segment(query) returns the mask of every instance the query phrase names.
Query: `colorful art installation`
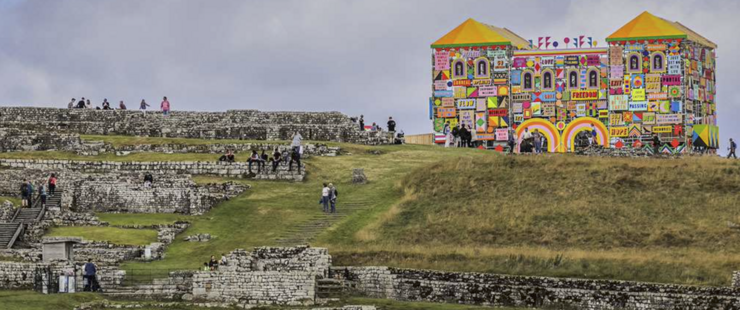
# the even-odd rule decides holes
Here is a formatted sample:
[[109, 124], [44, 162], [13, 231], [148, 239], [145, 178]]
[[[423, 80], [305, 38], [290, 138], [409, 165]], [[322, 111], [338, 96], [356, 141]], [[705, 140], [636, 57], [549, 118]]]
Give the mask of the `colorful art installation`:
[[547, 141], [547, 152], [560, 152], [561, 146], [560, 134], [555, 125], [547, 120], [538, 118], [532, 118], [520, 124], [516, 129], [516, 138], [517, 144], [521, 144], [523, 134], [526, 128], [529, 132], [533, 132], [536, 130], [542, 134]]
[[547, 35], [528, 42], [509, 30], [469, 19], [432, 44], [433, 54], [432, 70], [433, 84], [429, 107], [436, 133], [444, 122], [466, 124], [476, 133], [475, 139], [487, 143], [493, 149], [514, 128], [518, 140], [525, 128], [542, 132], [547, 140], [547, 152], [571, 152], [575, 150], [575, 136], [582, 131], [596, 131], [597, 143], [605, 147], [650, 146], [653, 135], [659, 135], [662, 141], [670, 141], [659, 151], [675, 153], [694, 151], [696, 147], [714, 149], [719, 147], [718, 129], [716, 125], [715, 44], [677, 22], [670, 22], [645, 11], [608, 37], [606, 47], [596, 47], [596, 41], [585, 35], [563, 38], [561, 43]]

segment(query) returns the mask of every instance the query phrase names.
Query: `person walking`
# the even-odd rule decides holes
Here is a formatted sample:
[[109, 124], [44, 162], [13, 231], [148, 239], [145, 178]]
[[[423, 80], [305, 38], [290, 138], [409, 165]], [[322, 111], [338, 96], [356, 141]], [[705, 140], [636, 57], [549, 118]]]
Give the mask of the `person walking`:
[[121, 100], [119, 104], [119, 109], [122, 110], [126, 110], [127, 108], [125, 104], [123, 103], [125, 102]]
[[92, 261], [92, 258], [89, 258], [87, 263], [83, 267], [83, 277], [85, 281], [84, 291], [88, 291], [93, 292], [99, 290], [99, 286], [96, 279], [97, 267]]
[[28, 196], [29, 198], [28, 191], [28, 183], [26, 179], [24, 179], [20, 187], [21, 197], [21, 207], [25, 207], [28, 206]]
[[733, 140], [732, 138], [729, 139], [730, 145], [729, 149], [730, 151], [730, 152], [727, 157], [728, 159], [731, 156], [736, 159], [737, 159], [735, 152], [736, 150], [736, 144]]
[[49, 176], [48, 183], [49, 194], [52, 198], [54, 196], [56, 187], [57, 179], [55, 174], [53, 173]]
[[323, 183], [322, 194], [321, 201], [320, 201], [323, 207], [323, 212], [326, 213], [329, 211], [330, 190], [330, 189], [327, 184], [328, 183]]
[[32, 207], [33, 207], [33, 202], [34, 186], [32, 182], [32, 181], [29, 180], [28, 183], [28, 201], [27, 206]]
[[360, 131], [365, 131], [364, 116], [365, 115], [361, 115], [359, 119], [359, 125]]
[[453, 141], [454, 140], [453, 136], [451, 132], [449, 121], [446, 121], [443, 129], [443, 133], [445, 136], [445, 148], [448, 148]]
[[590, 135], [591, 133], [591, 139], [590, 141], [591, 145], [595, 145], [598, 144], [597, 133], [596, 129], [594, 124], [591, 124], [591, 130]]
[[72, 98], [70, 102], [69, 102], [67, 107], [69, 108], [67, 109], [71, 109], [75, 107], [75, 100], [77, 99], [73, 98]]
[[146, 113], [146, 108], [150, 106], [150, 105], [146, 103], [144, 99], [143, 98], [140, 104], [140, 110], [144, 113]]
[[44, 208], [47, 200], [47, 192], [44, 186], [45, 185], [40, 185], [39, 188], [39, 198], [41, 201], [41, 206]]
[[533, 135], [535, 150], [535, 154], [540, 154], [542, 151], [542, 136], [539, 132], [538, 129], [535, 129]]
[[330, 209], [330, 213], [336, 213], [336, 204], [338, 192], [333, 184], [334, 183], [329, 183], [329, 189]]
[[170, 111], [170, 103], [167, 98], [166, 96], [162, 98], [164, 99], [163, 100], [161, 104], [161, 109], [164, 116], [168, 116]]
[[515, 132], [516, 131], [510, 130], [509, 133], [508, 138], [509, 154], [513, 154], [516, 145]]
[[389, 119], [387, 123], [389, 133], [390, 132], [395, 132], [396, 124], [396, 122], [391, 118], [393, 117], [389, 117]]

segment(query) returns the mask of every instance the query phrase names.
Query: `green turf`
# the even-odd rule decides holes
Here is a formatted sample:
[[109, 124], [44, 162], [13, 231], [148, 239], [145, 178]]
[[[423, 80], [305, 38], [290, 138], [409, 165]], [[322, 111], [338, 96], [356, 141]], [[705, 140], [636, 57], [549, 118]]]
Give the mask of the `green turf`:
[[15, 310], [35, 310], [58, 309], [72, 309], [82, 303], [102, 299], [101, 295], [90, 293], [60, 294], [55, 294], [45, 295], [31, 291], [9, 290], [0, 290], [0, 309]]
[[58, 237], [62, 236], [69, 237], [81, 237], [87, 240], [100, 241], [107, 241], [115, 244], [128, 245], [146, 245], [157, 241], [157, 231], [152, 229], [125, 229], [113, 227], [74, 226], [67, 227], [55, 227], [48, 231], [46, 236]]
[[131, 213], [97, 213], [96, 215], [101, 221], [108, 222], [110, 226], [131, 226], [135, 225], [144, 226], [161, 225], [172, 224], [177, 221], [189, 221], [195, 217], [179, 214], [168, 213], [162, 214], [153, 214]]
[[0, 203], [2, 203], [7, 200], [8, 201], [10, 201], [16, 207], [17, 207], [21, 205], [21, 199], [16, 197], [0, 196]]
[[[245, 193], [221, 204], [205, 215], [188, 218], [192, 225], [182, 236], [209, 232], [215, 239], [206, 243], [183, 242], [180, 237], [167, 249], [166, 259], [149, 263], [129, 262], [124, 267], [158, 269], [196, 269], [212, 255], [219, 255], [234, 249], [276, 244], [276, 239], [287, 234], [289, 229], [321, 215], [318, 199], [322, 182], [334, 182], [340, 191], [339, 210], [345, 202], [367, 202], [367, 209], [352, 214], [321, 233], [313, 246], [328, 246], [336, 265], [386, 265], [402, 267], [566, 277], [599, 278], [706, 285], [728, 285], [732, 271], [740, 269], [740, 234], [728, 228], [727, 222], [740, 223], [735, 206], [740, 194], [740, 166], [737, 162], [710, 158], [688, 158], [665, 160], [579, 157], [570, 155], [526, 156], [502, 156], [494, 152], [417, 146], [394, 146], [372, 147], [341, 144], [350, 155], [335, 157], [313, 157], [306, 161], [309, 173], [304, 183], [236, 180], [254, 186]], [[115, 160], [196, 160], [204, 154], [135, 154]], [[357, 186], [350, 183], [352, 168], [364, 168], [370, 181], [367, 185]], [[45, 156], [76, 157], [68, 152], [11, 153], [26, 158]], [[137, 223], [139, 218], [111, 215], [109, 219], [123, 223]], [[218, 182], [226, 180], [210, 176], [196, 176], [195, 181], [201, 183]]]

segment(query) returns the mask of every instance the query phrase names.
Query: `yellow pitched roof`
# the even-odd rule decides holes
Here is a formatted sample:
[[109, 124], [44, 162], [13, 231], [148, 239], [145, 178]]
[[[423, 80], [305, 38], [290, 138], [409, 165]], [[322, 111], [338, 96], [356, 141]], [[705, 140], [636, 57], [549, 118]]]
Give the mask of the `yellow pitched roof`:
[[484, 24], [470, 18], [432, 44], [431, 47], [436, 48], [470, 46], [503, 45], [512, 45], [512, 42], [518, 46], [529, 46], [528, 42], [507, 29]]
[[606, 42], [626, 40], [664, 39], [688, 39], [704, 45], [716, 48], [715, 44], [700, 35], [677, 22], [671, 22], [645, 11], [606, 38]]

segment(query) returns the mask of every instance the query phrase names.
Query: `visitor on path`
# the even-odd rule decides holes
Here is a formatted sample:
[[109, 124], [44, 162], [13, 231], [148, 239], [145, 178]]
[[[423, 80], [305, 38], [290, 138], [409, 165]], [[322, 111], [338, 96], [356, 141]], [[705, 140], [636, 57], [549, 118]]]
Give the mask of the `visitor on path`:
[[509, 133], [508, 138], [509, 154], [513, 154], [516, 145], [515, 132], [516, 131], [510, 130]]
[[467, 125], [462, 125], [462, 133], [463, 143], [463, 147], [471, 147], [472, 145], [472, 135], [471, 128], [468, 128]]
[[222, 253], [221, 258], [219, 262], [219, 266], [226, 266], [228, 265], [228, 261], [226, 255], [227, 254]]
[[83, 291], [87, 291], [94, 292], [99, 290], [100, 288], [96, 278], [97, 266], [93, 263], [91, 258], [89, 258], [87, 263], [83, 267], [83, 279], [85, 283]]
[[21, 197], [21, 207], [25, 207], [28, 206], [28, 196], [29, 198], [28, 191], [28, 183], [26, 179], [24, 179], [20, 187]]
[[208, 266], [210, 269], [210, 271], [216, 271], [218, 268], [219, 267], [218, 262], [215, 257], [216, 256], [212, 255], [208, 264]]
[[654, 156], [658, 156], [660, 152], [659, 149], [661, 145], [661, 141], [659, 136], [657, 134], [653, 134], [653, 139], [652, 139]]
[[391, 132], [395, 132], [396, 124], [396, 122], [391, 118], [393, 117], [389, 117], [389, 119], [387, 123], [388, 127], [388, 131]]
[[328, 183], [323, 183], [322, 194], [320, 202], [322, 204], [323, 208], [323, 212], [326, 213], [329, 211], [330, 189], [327, 184]]
[[67, 107], [69, 108], [67, 109], [71, 109], [75, 107], [75, 103], [76, 99], [74, 98], [72, 98], [70, 102], [69, 102]]
[[534, 144], [535, 150], [535, 154], [540, 154], [542, 151], [542, 136], [539, 132], [538, 129], [535, 129], [533, 135]]
[[34, 191], [35, 189], [33, 183], [29, 179], [27, 188], [28, 192], [28, 201], [27, 206], [32, 207], [33, 207], [33, 197]]
[[594, 124], [591, 124], [591, 140], [589, 141], [591, 145], [593, 145], [598, 144], [597, 137], [597, 132]]
[[45, 185], [40, 185], [39, 188], [39, 198], [41, 201], [41, 206], [44, 208], [47, 200], [47, 192], [44, 186]]
[[275, 148], [273, 153], [272, 164], [272, 171], [275, 172], [276, 172], [278, 166], [282, 159], [282, 154], [279, 150], [278, 148]]
[[103, 111], [104, 110], [109, 110], [111, 109], [110, 104], [107, 100], [107, 98], [105, 98], [102, 104]]
[[735, 152], [736, 150], [736, 144], [733, 140], [732, 138], [729, 139], [730, 145], [729, 149], [730, 151], [730, 152], [727, 157], [728, 159], [731, 156], [736, 159], [737, 159]]
[[52, 197], [54, 196], [56, 187], [57, 179], [55, 174], [53, 173], [49, 176], [48, 182], [49, 196]]
[[146, 188], [151, 188], [153, 183], [153, 177], [151, 173], [147, 172], [144, 177], [144, 184]]
[[161, 104], [161, 109], [164, 116], [168, 116], [170, 111], [170, 103], [167, 98], [166, 96], [162, 98], [164, 99], [163, 100]]
[[82, 109], [80, 108], [84, 108], [86, 107], [85, 103], [85, 99], [83, 96], [79, 102], [78, 102], [76, 107]]
[[125, 104], [123, 103], [125, 102], [121, 100], [119, 104], [119, 109], [122, 110], [126, 110], [127, 108]]
[[144, 99], [143, 98], [140, 104], [140, 110], [144, 113], [146, 113], [146, 108], [150, 106], [150, 105], [146, 103]]
[[453, 141], [454, 138], [453, 138], [450, 127], [449, 121], [446, 121], [443, 129], [443, 133], [445, 136], [445, 148], [448, 148]]
[[336, 213], [336, 203], [338, 195], [338, 192], [333, 184], [334, 183], [329, 183], [329, 191], [330, 209], [330, 213]]
[[301, 165], [301, 157], [300, 148], [293, 148], [290, 157], [289, 167], [288, 171], [292, 171], [292, 166], [294, 162], [297, 164], [297, 169], [298, 173], [300, 173]]
[[361, 115], [359, 119], [359, 123], [360, 131], [365, 131], [364, 116], [365, 115]]
[[528, 131], [528, 128], [525, 128], [523, 133], [522, 136], [522, 142], [520, 145], [520, 153], [525, 152], [531, 152], [533, 139], [532, 133]]
[[257, 163], [258, 172], [259, 174], [262, 170], [263, 166], [263, 162], [260, 156], [257, 152], [257, 150], [253, 150], [251, 155], [248, 160], [248, 169], [250, 174], [252, 174], [252, 167], [253, 163]]

